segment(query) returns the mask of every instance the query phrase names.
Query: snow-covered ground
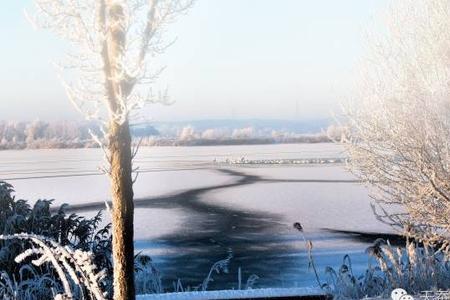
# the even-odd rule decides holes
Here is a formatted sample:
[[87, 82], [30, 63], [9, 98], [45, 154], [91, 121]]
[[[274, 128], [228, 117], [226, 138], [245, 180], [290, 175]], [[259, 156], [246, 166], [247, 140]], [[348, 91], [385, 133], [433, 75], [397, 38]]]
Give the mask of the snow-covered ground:
[[[305, 229], [306, 238], [313, 241], [316, 264], [322, 274], [327, 265], [338, 267], [345, 253], [352, 254], [355, 273], [363, 269], [367, 261], [364, 251], [369, 242], [357, 239], [352, 235], [325, 230], [326, 229], [377, 232], [387, 232], [391, 230], [377, 222], [371, 212], [367, 192], [343, 166], [337, 163], [318, 165], [283, 165], [219, 166], [213, 162], [244, 157], [250, 160], [284, 160], [334, 158], [344, 159], [345, 155], [342, 148], [334, 144], [290, 144], [275, 145], [142, 148], [136, 162], [142, 172], [135, 186], [136, 204], [136, 249], [151, 255], [163, 275], [164, 282], [170, 286], [172, 281], [180, 278], [186, 286], [200, 283], [213, 263], [232, 253], [233, 257], [229, 274], [214, 275], [215, 281], [211, 285], [212, 289], [235, 288], [238, 268], [242, 268], [243, 277], [247, 278], [254, 274], [259, 276], [256, 287], [305, 287], [315, 285], [314, 276], [308, 269], [308, 260], [301, 237], [292, 227], [292, 222], [301, 222]], [[17, 191], [17, 197], [34, 200], [41, 198], [54, 198], [56, 204], [66, 203], [79, 205], [97, 203], [102, 206], [103, 201], [108, 199], [108, 179], [97, 171], [97, 167], [101, 164], [102, 152], [98, 149], [71, 149], [67, 150], [28, 150], [0, 152], [0, 178], [12, 183]], [[87, 215], [93, 215], [96, 211], [83, 211]], [[105, 223], [110, 219], [106, 213]]]

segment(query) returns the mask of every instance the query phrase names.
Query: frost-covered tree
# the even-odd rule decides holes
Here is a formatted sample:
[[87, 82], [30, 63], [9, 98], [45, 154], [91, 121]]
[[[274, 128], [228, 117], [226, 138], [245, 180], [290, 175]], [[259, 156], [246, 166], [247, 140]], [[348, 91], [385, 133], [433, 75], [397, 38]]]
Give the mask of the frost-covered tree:
[[38, 139], [43, 139], [45, 136], [45, 131], [47, 128], [48, 124], [45, 122], [38, 120], [36, 120], [27, 125], [25, 135], [26, 133], [26, 142], [31, 144], [34, 141]]
[[326, 131], [326, 136], [332, 140], [335, 141], [341, 141], [343, 137], [345, 134], [345, 127], [334, 125], [336, 124], [329, 125]]
[[255, 133], [255, 131], [253, 127], [245, 127], [247, 128], [234, 129], [231, 136], [236, 139], [244, 139], [253, 137]]
[[212, 140], [218, 140], [223, 139], [227, 137], [227, 130], [225, 129], [210, 128], [205, 130], [204, 130], [201, 135], [202, 140], [203, 139]]
[[191, 126], [187, 126], [182, 128], [178, 135], [178, 139], [182, 141], [186, 141], [194, 139], [196, 136], [194, 128]]
[[372, 188], [372, 195], [380, 205], [375, 209], [379, 218], [403, 231], [407, 234], [425, 241], [438, 244], [449, 250], [450, 238], [450, 0], [400, 0], [395, 2], [388, 12], [386, 29], [382, 33], [373, 35], [369, 40], [369, 52], [363, 68], [360, 92], [353, 103], [345, 108], [349, 123], [349, 140], [347, 144], [351, 159], [351, 166], [354, 172]]
[[39, 27], [48, 28], [64, 39], [69, 41], [74, 51], [67, 55], [67, 60], [59, 66], [67, 72], [74, 71], [64, 78], [76, 79], [72, 83], [64, 82], [67, 95], [76, 108], [89, 119], [101, 119], [105, 126], [105, 152], [108, 164], [106, 171], [110, 174], [113, 206], [112, 210], [114, 277], [114, 299], [134, 299], [135, 295], [134, 285], [133, 206], [133, 174], [132, 159], [135, 153], [131, 148], [131, 139], [129, 125], [130, 113], [150, 102], [167, 101], [166, 92], [153, 94], [151, 86], [163, 69], [151, 64], [153, 58], [169, 45], [163, 38], [167, 24], [173, 21], [176, 16], [186, 10], [192, 4], [192, 0], [35, 0], [36, 14], [31, 18]]

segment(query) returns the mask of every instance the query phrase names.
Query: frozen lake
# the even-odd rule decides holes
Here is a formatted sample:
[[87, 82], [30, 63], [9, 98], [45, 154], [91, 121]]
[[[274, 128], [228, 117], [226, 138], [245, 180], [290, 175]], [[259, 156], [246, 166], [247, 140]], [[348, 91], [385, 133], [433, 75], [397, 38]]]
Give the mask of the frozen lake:
[[[252, 274], [259, 276], [256, 287], [300, 287], [314, 285], [313, 273], [308, 270], [308, 261], [304, 243], [292, 224], [299, 221], [304, 227], [306, 238], [312, 240], [314, 247], [313, 251], [318, 269], [322, 273], [326, 266], [339, 266], [344, 254], [351, 254], [355, 273], [368, 263], [364, 251], [371, 241], [342, 231], [389, 233], [391, 229], [376, 220], [372, 213], [367, 190], [340, 164], [302, 165], [218, 165], [213, 162], [244, 158], [251, 160], [333, 158], [345, 158], [344, 150], [335, 144], [291, 144], [287, 145], [273, 145], [142, 148], [135, 163], [141, 170], [135, 187], [136, 209], [135, 225], [137, 250], [151, 255], [162, 274], [168, 288], [174, 280], [180, 278], [184, 284], [193, 286], [200, 284], [212, 264], [232, 253], [233, 257], [228, 275], [216, 275], [211, 288], [229, 288], [236, 286], [238, 267], [242, 270], [243, 281]], [[72, 149], [68, 150], [28, 150], [0, 152], [0, 179], [10, 182], [15, 188], [17, 197], [27, 199], [55, 199], [56, 204], [69, 203], [82, 214], [91, 215], [104, 207], [104, 201], [108, 199], [108, 179], [97, 170], [102, 160], [101, 149]]]

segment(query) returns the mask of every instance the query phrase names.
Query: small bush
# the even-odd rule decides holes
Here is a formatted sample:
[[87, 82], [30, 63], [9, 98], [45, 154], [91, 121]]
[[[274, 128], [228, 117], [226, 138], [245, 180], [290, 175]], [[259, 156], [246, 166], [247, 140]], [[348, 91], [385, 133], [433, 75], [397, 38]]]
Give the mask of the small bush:
[[[384, 297], [388, 298], [391, 291], [396, 288], [404, 288], [409, 294], [416, 295], [423, 291], [431, 291], [446, 290], [450, 289], [450, 266], [449, 259], [443, 252], [425, 244], [420, 246], [415, 243], [407, 241], [405, 247], [392, 247], [389, 242], [379, 239], [366, 251], [370, 256], [369, 265], [364, 274], [357, 276], [353, 273], [350, 257], [346, 255], [341, 266], [337, 271], [330, 267], [326, 269], [327, 277], [326, 289], [337, 299], [360, 299], [368, 297]], [[373, 259], [376, 263], [373, 266]]]
[[[0, 233], [4, 236], [12, 236], [18, 234], [29, 234], [41, 236], [48, 238], [63, 246], [91, 253], [93, 261], [98, 270], [105, 270], [107, 274], [112, 274], [111, 241], [110, 224], [103, 228], [99, 228], [101, 220], [101, 211], [91, 219], [73, 214], [66, 214], [67, 205], [63, 205], [54, 213], [51, 209], [52, 200], [39, 200], [31, 207], [26, 200], [15, 199], [13, 187], [8, 183], [0, 181]], [[19, 264], [14, 261], [16, 257], [27, 250], [36, 248], [30, 240], [22, 239], [10, 239], [0, 241], [0, 286], [9, 283], [15, 283], [18, 290], [27, 293], [18, 299], [50, 299], [49, 295], [53, 295], [55, 290], [61, 290], [54, 270], [50, 265], [44, 264], [38, 267], [31, 264]], [[108, 275], [102, 285], [102, 289], [112, 295], [112, 277]]]

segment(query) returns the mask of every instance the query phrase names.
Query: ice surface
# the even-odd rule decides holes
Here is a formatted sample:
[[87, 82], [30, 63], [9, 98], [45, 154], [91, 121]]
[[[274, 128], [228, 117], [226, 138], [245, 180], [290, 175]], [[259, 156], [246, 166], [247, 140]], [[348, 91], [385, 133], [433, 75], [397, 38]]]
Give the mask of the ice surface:
[[[57, 150], [34, 150], [0, 151], [0, 179], [10, 182], [15, 188], [17, 197], [31, 200], [42, 199], [55, 199], [55, 204], [67, 203], [72, 204], [78, 204], [109, 200], [109, 185], [108, 178], [99, 172], [98, 168], [102, 163], [102, 151], [98, 149], [61, 149]], [[206, 169], [204, 165], [208, 164], [208, 160], [202, 161], [202, 155], [196, 153], [184, 156], [176, 149], [164, 156], [150, 148], [143, 148], [134, 164], [140, 168], [140, 174], [134, 189], [136, 198], [153, 197], [178, 191], [224, 183], [228, 180], [227, 176]]]
[[[370, 206], [371, 200], [365, 187], [358, 183], [352, 182], [332, 182], [342, 180], [355, 180], [355, 178], [342, 167], [331, 167], [282, 167], [241, 169], [246, 173], [256, 175], [266, 178], [273, 179], [266, 182], [259, 182], [255, 184], [236, 187], [223, 190], [218, 193], [213, 193], [205, 196], [203, 200], [209, 203], [228, 207], [239, 208], [245, 211], [257, 211], [268, 212], [281, 215], [288, 226], [300, 221], [306, 231], [324, 228], [358, 231], [381, 232], [391, 231], [390, 227], [385, 226], [374, 217]], [[307, 178], [308, 182], [301, 182]], [[328, 180], [324, 182], [320, 180]]]
[[323, 293], [319, 289], [309, 288], [274, 288], [272, 289], [261, 289], [239, 290], [206, 291], [202, 292], [173, 293], [146, 295], [138, 295], [136, 299], [141, 300], [166, 299], [175, 300], [186, 300], [227, 299], [240, 299], [274, 297], [288, 297], [292, 296], [315, 295], [320, 295]]
[[[368, 261], [364, 251], [369, 242], [356, 239], [351, 235], [322, 230], [326, 228], [340, 230], [386, 232], [391, 230], [376, 221], [371, 211], [366, 188], [357, 183], [352, 175], [346, 171], [343, 165], [279, 166], [254, 165], [250, 166], [218, 166], [212, 161], [244, 157], [255, 160], [346, 157], [342, 148], [334, 144], [276, 145], [142, 148], [135, 163], [142, 172], [134, 188], [136, 197], [135, 226], [136, 250], [151, 256], [163, 275], [165, 284], [171, 286], [173, 280], [182, 279], [184, 284], [194, 286], [202, 281], [213, 263], [227, 256], [230, 250], [233, 254], [229, 274], [217, 275], [210, 289], [235, 288], [237, 269], [241, 266], [246, 279], [252, 274], [260, 276], [256, 287], [303, 287], [315, 285], [314, 276], [308, 269], [308, 258], [302, 238], [292, 226], [293, 222], [301, 222], [305, 230], [306, 238], [313, 241], [317, 267], [322, 275], [326, 266], [338, 267], [344, 254], [352, 254], [353, 271], [360, 273]], [[102, 162], [102, 151], [98, 149], [70, 149], [66, 150], [36, 150], [0, 151], [0, 178], [14, 184], [18, 198], [34, 200], [41, 198], [54, 198], [56, 204], [66, 203], [79, 205], [96, 202], [100, 203], [109, 198], [109, 186], [107, 177], [99, 174], [97, 168]], [[92, 216], [96, 211], [81, 211], [87, 216]], [[105, 224], [110, 221], [109, 214], [105, 212]]]
[[[39, 199], [55, 199], [55, 204], [59, 205], [63, 203], [75, 204], [79, 204], [109, 200], [109, 183], [108, 178], [104, 175], [84, 175], [86, 176], [48, 178], [18, 179], [8, 180], [14, 187], [18, 198], [34, 200]], [[134, 187], [135, 198], [154, 197], [179, 191], [225, 183], [229, 178], [213, 171], [204, 169], [193, 169], [191, 170], [165, 170], [141, 173]]]

